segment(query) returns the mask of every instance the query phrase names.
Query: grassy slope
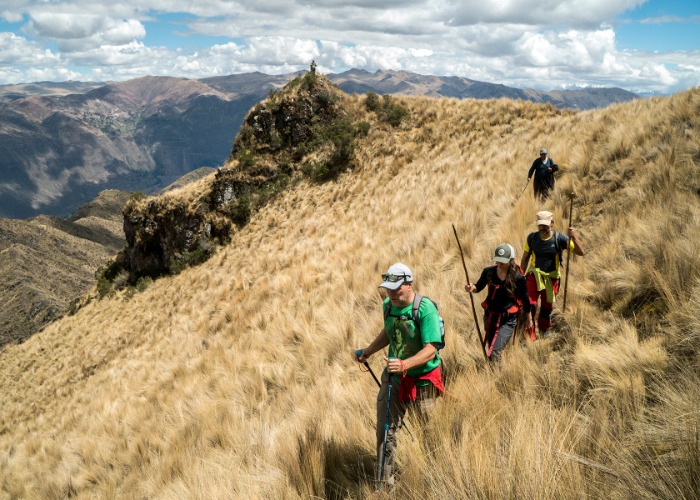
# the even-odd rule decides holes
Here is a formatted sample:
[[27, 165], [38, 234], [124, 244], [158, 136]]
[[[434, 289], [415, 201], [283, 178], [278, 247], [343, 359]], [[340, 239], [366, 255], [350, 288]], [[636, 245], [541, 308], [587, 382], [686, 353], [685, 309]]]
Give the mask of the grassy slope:
[[[603, 110], [573, 114], [523, 102], [402, 99], [413, 119], [398, 132], [375, 124], [358, 153], [358, 171], [325, 186], [300, 186], [264, 210], [207, 264], [159, 281], [127, 301], [119, 297], [92, 303], [20, 345], [8, 346], [0, 355], [0, 497], [58, 498], [63, 496], [176, 498], [366, 496], [373, 460], [374, 381], [349, 360], [351, 351], [367, 344], [380, 328], [378, 277], [392, 261], [401, 260], [415, 269], [418, 289], [438, 301], [448, 329], [448, 392], [423, 440], [400, 439], [399, 460], [403, 471], [398, 494], [403, 498], [446, 497], [691, 497], [699, 492], [700, 454], [697, 447], [700, 399], [698, 373], [700, 266], [696, 249], [700, 244], [700, 90], [663, 99], [641, 100]], [[546, 204], [562, 229], [571, 188], [579, 195], [574, 220], [589, 254], [572, 262], [566, 317], [555, 314], [560, 340], [511, 349], [500, 373], [485, 371], [463, 287], [464, 278], [450, 223], [458, 228], [472, 280], [488, 262], [494, 245], [507, 240], [519, 251], [539, 209], [529, 189], [518, 199], [529, 166], [540, 146], [548, 146], [562, 170], [553, 199]], [[360, 109], [360, 98], [348, 97], [348, 107]], [[431, 460], [422, 442], [437, 452]]]

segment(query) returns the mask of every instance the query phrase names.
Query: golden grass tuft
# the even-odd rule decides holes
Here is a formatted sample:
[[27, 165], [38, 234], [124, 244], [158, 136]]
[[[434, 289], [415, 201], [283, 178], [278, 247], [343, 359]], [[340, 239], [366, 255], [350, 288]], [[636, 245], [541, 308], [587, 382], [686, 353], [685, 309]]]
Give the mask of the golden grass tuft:
[[[440, 401], [430, 426], [422, 430], [409, 415], [410, 435], [400, 433], [397, 491], [379, 496], [413, 498], [694, 498], [700, 493], [698, 449], [700, 341], [700, 258], [695, 250], [700, 244], [700, 90], [640, 101], [577, 114], [527, 102], [397, 98], [412, 114], [397, 130], [375, 121], [358, 96], [347, 96], [345, 105], [373, 125], [356, 152], [356, 170], [324, 185], [298, 184], [263, 209], [205, 264], [157, 281], [127, 301], [118, 296], [91, 303], [22, 344], [8, 346], [0, 355], [0, 498], [365, 498], [373, 493], [375, 382], [351, 361], [352, 350], [367, 344], [381, 328], [379, 274], [399, 259], [414, 268], [417, 290], [436, 299], [447, 326], [447, 396]], [[554, 311], [556, 339], [508, 347], [501, 371], [486, 369], [478, 342], [452, 225], [457, 228], [471, 280], [475, 282], [497, 244], [509, 241], [520, 255], [526, 234], [534, 229], [534, 213], [543, 208], [553, 211], [557, 230], [568, 226], [569, 193], [576, 194], [573, 221], [589, 254], [571, 259], [566, 312]], [[548, 147], [561, 170], [554, 195], [545, 204], [535, 202], [525, 174], [540, 147]], [[210, 182], [206, 179], [166, 195], [159, 203], [194, 205]], [[376, 374], [382, 369], [378, 355], [369, 361]]]

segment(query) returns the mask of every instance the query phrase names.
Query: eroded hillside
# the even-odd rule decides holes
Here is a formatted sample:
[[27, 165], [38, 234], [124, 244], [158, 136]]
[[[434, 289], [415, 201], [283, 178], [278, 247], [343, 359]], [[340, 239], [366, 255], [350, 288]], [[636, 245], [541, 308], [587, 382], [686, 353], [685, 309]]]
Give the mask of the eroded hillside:
[[4, 305], [0, 311], [0, 350], [9, 342], [21, 342], [35, 333], [48, 323], [66, 314], [94, 287], [96, 271], [124, 246], [123, 223], [121, 216], [121, 208], [129, 198], [129, 193], [112, 190], [103, 192], [90, 203], [84, 205], [68, 221], [44, 215], [25, 220], [0, 219], [0, 301]]
[[[437, 408], [434, 425], [413, 441], [401, 435], [398, 458], [401, 470], [397, 498], [516, 498], [690, 498], [697, 495], [700, 473], [697, 431], [700, 420], [700, 323], [696, 314], [700, 292], [700, 258], [694, 250], [700, 243], [700, 91], [694, 90], [663, 99], [641, 100], [597, 111], [574, 113], [524, 102], [401, 98], [411, 117], [395, 128], [366, 113], [371, 129], [355, 152], [355, 169], [326, 184], [297, 183], [263, 208], [204, 264], [155, 281], [140, 293], [97, 300], [20, 345], [9, 346], [0, 355], [0, 478], [0, 495], [9, 498], [109, 497], [208, 498], [364, 498], [372, 491], [371, 475], [374, 459], [374, 381], [351, 361], [350, 353], [373, 338], [380, 329], [379, 274], [398, 259], [414, 268], [418, 290], [439, 301], [449, 336], [445, 355], [449, 396]], [[544, 207], [553, 211], [558, 229], [564, 227], [571, 191], [577, 195], [573, 220], [589, 253], [571, 262], [567, 312], [555, 314], [556, 340], [508, 348], [502, 371], [486, 370], [463, 289], [464, 277], [450, 224], [457, 226], [471, 274], [488, 264], [494, 246], [508, 240], [519, 254], [539, 206], [526, 188], [526, 171], [541, 146], [548, 147], [561, 170], [554, 196]], [[348, 109], [364, 110], [364, 97], [346, 97]], [[184, 189], [168, 194], [187, 200], [193, 193]], [[382, 365], [375, 355], [370, 361], [376, 372]]]

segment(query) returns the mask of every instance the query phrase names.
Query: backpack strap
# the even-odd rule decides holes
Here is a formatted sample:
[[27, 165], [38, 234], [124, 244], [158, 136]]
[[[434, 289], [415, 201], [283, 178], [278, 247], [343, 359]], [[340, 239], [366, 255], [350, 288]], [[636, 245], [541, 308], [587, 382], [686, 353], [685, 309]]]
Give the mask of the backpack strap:
[[[563, 249], [561, 245], [560, 233], [556, 231], [553, 231], [553, 237], [555, 242], [555, 246], [559, 257], [560, 266], [563, 261], [562, 259]], [[527, 238], [527, 242], [530, 249], [530, 254], [532, 254], [533, 240], [535, 233], [530, 233]], [[521, 273], [523, 272], [521, 268]]]
[[[418, 319], [418, 315], [421, 301], [425, 297], [415, 292], [412, 307], [412, 319], [416, 329], [416, 333], [420, 333], [420, 323]], [[384, 308], [384, 320], [386, 321], [390, 314], [391, 307], [391, 303], [387, 302]]]
[[[489, 300], [494, 298], [497, 291], [501, 286], [494, 284], [494, 275], [497, 271], [497, 265], [495, 265], [489, 268], [488, 268], [486, 276], [488, 281], [487, 288], [493, 287], [493, 291], [488, 294], [485, 299], [481, 304], [484, 309], [488, 309]], [[503, 285], [505, 290], [515, 301], [518, 308], [522, 306], [521, 302], [518, 298], [514, 291], [509, 290]], [[518, 264], [517, 268], [521, 275], [522, 272]], [[508, 312], [516, 312], [515, 310], [513, 311], [509, 310]]]
[[[415, 324], [417, 328], [419, 328], [418, 313], [420, 306], [421, 301], [424, 297], [417, 293], [415, 293], [412, 305], [412, 319]], [[391, 303], [388, 301], [384, 307], [383, 315], [385, 320], [389, 317], [391, 308]]]
[[527, 244], [529, 248], [527, 264], [528, 267], [533, 254], [534, 254], [533, 246], [534, 244], [534, 236], [539, 233], [533, 232], [527, 235]]
[[412, 319], [414, 323], [417, 333], [421, 332], [420, 331], [420, 324], [418, 320], [418, 314], [420, 306], [423, 296], [417, 293], [415, 293], [413, 302], [412, 307]]

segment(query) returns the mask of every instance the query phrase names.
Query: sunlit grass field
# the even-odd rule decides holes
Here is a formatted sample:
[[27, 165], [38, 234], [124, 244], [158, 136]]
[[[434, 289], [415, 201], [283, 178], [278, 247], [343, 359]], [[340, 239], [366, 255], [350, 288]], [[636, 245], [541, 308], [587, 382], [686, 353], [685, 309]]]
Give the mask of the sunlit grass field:
[[[700, 498], [700, 89], [662, 98], [640, 100], [600, 110], [576, 113], [520, 101], [396, 98], [412, 115], [397, 129], [365, 117], [373, 126], [356, 150], [356, 169], [327, 184], [297, 184], [263, 209], [206, 263], [157, 280], [141, 293], [96, 300], [21, 344], [7, 346], [0, 354], [0, 498], [365, 498], [371, 496], [417, 499], [428, 498]], [[438, 302], [447, 328], [447, 397], [441, 399], [430, 425], [399, 435], [397, 488], [392, 492], [376, 492], [373, 481], [376, 384], [352, 359], [351, 352], [374, 339], [382, 325], [380, 274], [398, 260], [414, 269], [417, 290]], [[575, 194], [573, 222], [588, 253], [570, 260], [566, 313], [561, 312], [562, 293], [554, 317], [555, 339], [510, 345], [500, 371], [485, 366], [464, 284], [466, 280], [451, 224], [459, 233], [470, 278], [475, 280], [500, 242], [512, 243], [519, 259], [527, 233], [535, 230], [535, 213], [543, 208], [555, 213], [555, 230], [567, 230], [570, 194]], [[553, 197], [544, 204], [535, 201], [526, 174], [540, 147], [547, 147], [560, 170]], [[363, 113], [363, 96], [346, 96], [343, 104], [354, 113]], [[166, 196], [187, 198], [206, 185], [206, 179]], [[383, 368], [378, 355], [369, 360], [376, 374]]]

